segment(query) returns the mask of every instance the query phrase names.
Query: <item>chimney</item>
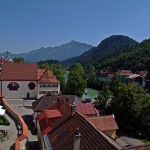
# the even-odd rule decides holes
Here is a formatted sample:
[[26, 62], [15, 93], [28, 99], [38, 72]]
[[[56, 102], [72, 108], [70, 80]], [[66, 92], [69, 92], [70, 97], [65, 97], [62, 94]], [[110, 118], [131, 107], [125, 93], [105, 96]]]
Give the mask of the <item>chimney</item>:
[[71, 106], [71, 115], [72, 117], [75, 113], [76, 111], [76, 106], [75, 101]]
[[73, 150], [80, 150], [80, 139], [81, 135], [78, 128], [77, 128], [75, 132], [74, 133], [74, 146]]

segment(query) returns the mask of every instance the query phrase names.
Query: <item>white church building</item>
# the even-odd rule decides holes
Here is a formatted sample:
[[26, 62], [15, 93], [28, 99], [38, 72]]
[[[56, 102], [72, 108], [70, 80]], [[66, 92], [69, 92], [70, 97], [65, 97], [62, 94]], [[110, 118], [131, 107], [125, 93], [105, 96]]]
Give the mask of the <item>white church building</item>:
[[54, 76], [52, 72], [46, 69], [38, 69], [38, 67], [37, 63], [16, 62], [13, 62], [3, 61], [1, 70], [0, 81], [0, 93], [4, 95], [5, 98], [12, 99], [34, 99], [39, 98], [47, 93], [60, 93], [60, 83], [58, 79]]

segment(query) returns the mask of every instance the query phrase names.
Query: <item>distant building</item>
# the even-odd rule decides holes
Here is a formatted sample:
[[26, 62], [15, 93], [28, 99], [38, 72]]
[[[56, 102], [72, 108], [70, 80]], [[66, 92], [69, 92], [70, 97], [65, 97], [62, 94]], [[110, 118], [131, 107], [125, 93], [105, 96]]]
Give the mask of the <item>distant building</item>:
[[16, 99], [23, 98], [31, 99], [33, 98], [35, 99], [47, 93], [60, 93], [60, 83], [50, 70], [43, 69], [39, 69], [36, 63], [15, 62], [3, 62], [2, 67], [1, 75], [0, 80], [0, 91], [5, 97], [6, 98], [18, 98]]

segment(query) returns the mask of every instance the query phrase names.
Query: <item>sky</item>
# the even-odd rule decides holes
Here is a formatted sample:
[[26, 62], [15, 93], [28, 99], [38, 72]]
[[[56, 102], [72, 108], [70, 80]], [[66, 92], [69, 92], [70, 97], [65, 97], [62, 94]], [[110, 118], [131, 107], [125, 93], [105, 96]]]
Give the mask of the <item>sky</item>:
[[89, 44], [96, 46], [104, 39], [112, 35], [125, 35], [130, 37], [134, 39], [139, 42], [144, 40], [150, 38], [150, 0], [84, 0], [0, 0], [0, 53], [6, 51], [13, 53], [18, 53], [27, 52], [31, 50], [37, 49], [41, 47], [51, 47], [58, 46], [73, 40]]

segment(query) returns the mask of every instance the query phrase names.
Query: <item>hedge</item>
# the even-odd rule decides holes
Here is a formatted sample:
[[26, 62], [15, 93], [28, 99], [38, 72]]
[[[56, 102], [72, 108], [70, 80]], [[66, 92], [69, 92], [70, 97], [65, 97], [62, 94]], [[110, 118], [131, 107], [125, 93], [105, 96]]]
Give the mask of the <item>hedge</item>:
[[8, 125], [6, 126], [10, 125], [9, 121], [7, 120], [5, 116], [0, 116], [0, 125]]

